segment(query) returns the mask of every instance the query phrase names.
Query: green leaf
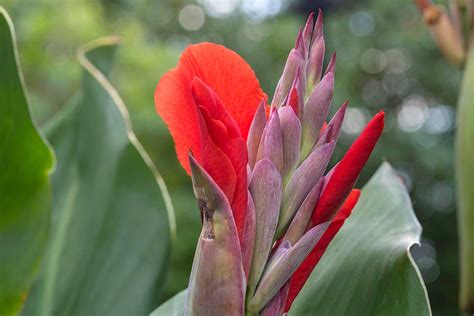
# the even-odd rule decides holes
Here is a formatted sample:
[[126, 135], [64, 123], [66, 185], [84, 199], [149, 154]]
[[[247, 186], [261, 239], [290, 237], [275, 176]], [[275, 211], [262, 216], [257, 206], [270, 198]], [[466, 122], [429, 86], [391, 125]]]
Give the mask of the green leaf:
[[290, 311], [289, 315], [316, 315], [320, 316], [345, 315], [415, 315], [422, 316], [431, 314], [427, 293], [419, 272], [408, 249], [414, 244], [419, 243], [421, 227], [416, 218], [407, 191], [398, 176], [388, 163], [384, 163], [364, 188], [359, 202], [350, 217], [332, 242], [295, 301]]
[[125, 105], [106, 77], [112, 65], [117, 38], [104, 38], [89, 44], [79, 51], [78, 57], [83, 69], [82, 87], [80, 92], [49, 126], [47, 135], [57, 154], [57, 169], [53, 177], [53, 217], [51, 241], [39, 280], [35, 285], [26, 306], [25, 315], [146, 315], [160, 302], [160, 291], [164, 280], [170, 253], [170, 228], [169, 221], [172, 217], [168, 195], [162, 179], [132, 132]]
[[15, 41], [13, 24], [5, 10], [0, 6], [0, 166], [1, 170], [0, 175], [0, 315], [12, 315], [18, 312], [36, 275], [47, 244], [51, 203], [51, 191], [48, 173], [52, 169], [53, 161], [52, 153], [39, 133], [32, 119], [24, 88]]
[[474, 161], [473, 157], [474, 147], [474, 91], [473, 87], [474, 81], [474, 38], [471, 38], [470, 48], [468, 53], [466, 66], [461, 90], [458, 102], [457, 127], [456, 140], [456, 172], [458, 207], [458, 224], [460, 248], [460, 306], [463, 311], [470, 313], [474, 313], [474, 176]]
[[183, 316], [185, 312], [186, 301], [187, 297], [187, 288], [174, 296], [168, 300], [151, 313], [150, 316]]

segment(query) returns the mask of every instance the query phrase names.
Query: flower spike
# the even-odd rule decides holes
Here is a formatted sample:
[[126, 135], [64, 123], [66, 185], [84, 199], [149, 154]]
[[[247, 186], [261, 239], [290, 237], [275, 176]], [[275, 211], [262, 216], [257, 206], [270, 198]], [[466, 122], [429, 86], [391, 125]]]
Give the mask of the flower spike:
[[[311, 13], [303, 29], [299, 31], [295, 46], [290, 52], [270, 106], [251, 69], [237, 54], [219, 45], [208, 43], [193, 45], [185, 50], [176, 68], [167, 73], [158, 84], [155, 95], [156, 108], [168, 126], [175, 141], [178, 158], [188, 173], [192, 173], [193, 187], [203, 219], [203, 225], [196, 252], [189, 284], [186, 310], [188, 315], [216, 315], [281, 316], [286, 312], [359, 199], [360, 191], [352, 189], [383, 130], [384, 116], [382, 111], [373, 118], [342, 159], [326, 174], [326, 170], [338, 140], [348, 103], [343, 104], [327, 125], [326, 121], [333, 94], [336, 54], [332, 56], [322, 77], [325, 45], [321, 10], [317, 18]], [[191, 149], [195, 156], [187, 156]]]

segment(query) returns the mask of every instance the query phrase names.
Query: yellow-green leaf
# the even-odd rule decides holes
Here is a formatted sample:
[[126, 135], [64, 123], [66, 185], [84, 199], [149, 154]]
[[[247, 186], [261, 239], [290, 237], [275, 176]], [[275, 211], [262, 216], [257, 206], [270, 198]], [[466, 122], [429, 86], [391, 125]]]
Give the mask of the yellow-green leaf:
[[46, 143], [39, 133], [32, 118], [24, 87], [15, 40], [13, 25], [6, 11], [0, 6], [0, 194], [0, 315], [14, 315], [20, 310], [36, 275], [47, 244], [51, 203], [51, 191], [48, 173], [52, 170], [53, 160], [53, 155]]

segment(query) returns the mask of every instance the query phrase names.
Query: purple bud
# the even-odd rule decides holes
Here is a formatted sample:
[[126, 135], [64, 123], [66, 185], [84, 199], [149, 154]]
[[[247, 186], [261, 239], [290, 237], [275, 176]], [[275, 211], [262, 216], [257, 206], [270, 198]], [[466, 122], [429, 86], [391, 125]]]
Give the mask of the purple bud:
[[302, 67], [304, 63], [304, 59], [300, 52], [296, 49], [292, 49], [289, 55], [287, 60], [281, 77], [276, 88], [272, 104], [273, 107], [278, 108], [283, 104], [289, 92], [291, 86], [296, 75], [298, 68]]
[[251, 124], [247, 140], [248, 154], [248, 159], [250, 167], [253, 168], [255, 164], [258, 150], [263, 132], [266, 122], [265, 105], [265, 101], [262, 101], [257, 109], [254, 117]]
[[253, 312], [259, 312], [278, 292], [285, 284], [303, 261], [315, 246], [329, 225], [329, 223], [323, 223], [311, 229], [303, 235], [301, 239], [274, 263], [271, 269], [266, 270], [260, 281], [254, 296], [250, 300], [248, 304], [247, 309]]
[[295, 49], [296, 49], [300, 52], [301, 56], [305, 57], [306, 55], [307, 47], [304, 41], [303, 34], [301, 28], [300, 28], [298, 33], [297, 38], [295, 42]]
[[338, 137], [339, 137], [342, 125], [345, 115], [348, 103], [348, 101], [346, 101], [335, 114], [326, 128], [323, 132], [315, 147], [318, 147], [328, 142], [333, 141], [337, 141]]
[[290, 282], [287, 282], [280, 290], [270, 301], [260, 313], [260, 316], [269, 316], [282, 315], [284, 311], [286, 300], [289, 292], [290, 286]]
[[326, 169], [335, 146], [335, 142], [331, 142], [315, 149], [301, 165], [295, 171], [291, 180], [285, 188], [283, 193], [282, 204], [276, 237], [280, 237], [285, 231], [296, 212], [300, 207], [306, 197], [323, 175]]
[[213, 180], [191, 155], [189, 156], [194, 192], [198, 200], [199, 208], [203, 215], [203, 225], [196, 251], [188, 287], [187, 314], [192, 315], [244, 315], [245, 281], [239, 240], [230, 205], [225, 195]]
[[282, 240], [295, 244], [301, 237], [305, 232], [311, 217], [321, 193], [324, 182], [324, 178], [321, 178], [315, 186], [311, 190], [301, 205], [290, 224], [288, 229], [285, 234]]
[[288, 177], [296, 167], [299, 160], [300, 151], [301, 135], [301, 125], [300, 121], [295, 113], [291, 107], [285, 106], [278, 110], [280, 119], [281, 131], [282, 135], [283, 151], [283, 168], [282, 173], [284, 180]]
[[253, 173], [249, 189], [254, 201], [256, 218], [256, 233], [251, 267], [248, 282], [248, 290], [251, 296], [257, 285], [266, 263], [272, 246], [274, 234], [278, 221], [281, 197], [281, 175], [269, 159], [264, 159], [257, 162]]
[[311, 87], [318, 83], [321, 77], [325, 51], [325, 43], [323, 33], [323, 19], [322, 12], [320, 11], [317, 18], [312, 35], [312, 40], [311, 47], [309, 53], [309, 61], [307, 67], [308, 86]]
[[309, 50], [311, 46], [314, 27], [314, 12], [311, 12], [308, 18], [302, 33], [305, 46], [307, 49], [306, 55], [303, 56], [306, 58], [308, 57]]
[[[303, 73], [302, 68], [299, 68], [296, 75], [291, 87], [288, 97], [286, 101], [286, 106], [292, 107], [299, 118], [303, 118], [304, 102], [304, 94], [306, 81]], [[296, 98], [297, 98], [296, 102], [295, 102], [293, 93], [296, 93]]]
[[245, 225], [244, 224], [243, 238], [242, 255], [243, 267], [246, 279], [248, 279], [253, 252], [256, 230], [256, 221], [255, 206], [250, 192], [248, 192], [248, 204]]
[[280, 243], [280, 245], [273, 252], [271, 255], [269, 260], [268, 260], [264, 270], [264, 274], [266, 270], [271, 269], [274, 263], [290, 249], [292, 245], [290, 241], [286, 240], [285, 240]]
[[324, 122], [326, 118], [333, 95], [334, 83], [334, 74], [331, 72], [324, 76], [320, 83], [314, 88], [305, 105], [304, 110], [304, 116], [302, 122], [302, 153], [301, 158], [303, 159], [307, 157], [317, 140]]
[[266, 158], [270, 160], [280, 173], [281, 174], [283, 167], [283, 151], [282, 134], [279, 115], [276, 110], [271, 113], [270, 118], [267, 124], [264, 129], [262, 139], [261, 139], [256, 161]]
[[334, 52], [331, 57], [325, 72], [325, 75], [329, 73], [330, 72], [335, 73], [336, 56], [336, 52]]

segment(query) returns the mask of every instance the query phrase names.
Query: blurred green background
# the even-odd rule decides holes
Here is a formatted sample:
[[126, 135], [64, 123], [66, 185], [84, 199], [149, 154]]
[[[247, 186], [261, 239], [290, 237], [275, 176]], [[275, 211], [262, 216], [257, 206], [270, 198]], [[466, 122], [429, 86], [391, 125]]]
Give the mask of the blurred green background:
[[328, 58], [332, 51], [337, 50], [336, 87], [332, 111], [346, 99], [350, 99], [350, 106], [334, 159], [339, 159], [372, 115], [383, 108], [387, 115], [385, 132], [359, 181], [360, 188], [384, 159], [395, 166], [409, 189], [417, 215], [424, 228], [422, 247], [414, 247], [413, 253], [426, 282], [435, 315], [457, 315], [458, 271], [457, 259], [458, 255], [453, 180], [453, 136], [455, 124], [455, 103], [462, 73], [443, 60], [421, 19], [419, 13], [410, 0], [377, 1], [321, 0], [200, 0], [190, 1], [178, 0], [158, 1], [136, 0], [61, 0], [4, 0], [0, 3], [9, 11], [16, 26], [21, 61], [29, 94], [36, 119], [42, 125], [59, 110], [78, 88], [80, 68], [75, 58], [75, 51], [83, 43], [105, 35], [116, 34], [123, 38], [112, 80], [128, 106], [135, 131], [161, 172], [169, 188], [176, 209], [178, 236], [171, 260], [171, 270], [166, 286], [166, 298], [186, 287], [194, 253], [195, 243], [200, 231], [200, 220], [193, 196], [190, 180], [177, 162], [172, 141], [164, 124], [155, 113], [153, 99], [155, 86], [162, 75], [175, 65], [181, 51], [190, 43], [209, 41], [221, 43], [242, 55], [254, 69], [265, 91], [271, 96], [287, 56], [293, 44], [299, 27], [304, 23], [309, 12], [322, 8], [325, 14], [325, 32]]

